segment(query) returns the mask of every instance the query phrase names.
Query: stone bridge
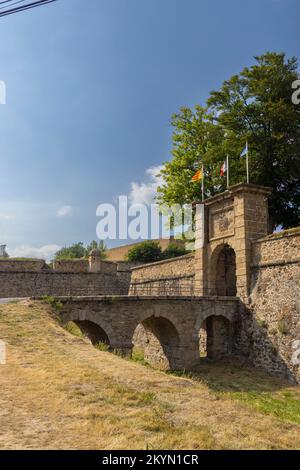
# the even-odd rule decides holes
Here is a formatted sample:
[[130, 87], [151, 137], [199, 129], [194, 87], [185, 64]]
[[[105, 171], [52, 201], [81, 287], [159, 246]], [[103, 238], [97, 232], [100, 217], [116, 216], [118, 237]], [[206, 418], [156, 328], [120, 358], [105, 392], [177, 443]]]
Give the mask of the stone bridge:
[[224, 355], [231, 354], [234, 347], [234, 331], [239, 319], [239, 300], [235, 297], [168, 297], [101, 296], [97, 297], [58, 297], [63, 306], [60, 313], [63, 323], [73, 321], [94, 344], [101, 342], [107, 344], [109, 349], [119, 351], [125, 355], [130, 355], [134, 346], [143, 349], [145, 359], [153, 365], [158, 366], [163, 369], [189, 369], [199, 363], [200, 355], [206, 355], [211, 358], [217, 358]]

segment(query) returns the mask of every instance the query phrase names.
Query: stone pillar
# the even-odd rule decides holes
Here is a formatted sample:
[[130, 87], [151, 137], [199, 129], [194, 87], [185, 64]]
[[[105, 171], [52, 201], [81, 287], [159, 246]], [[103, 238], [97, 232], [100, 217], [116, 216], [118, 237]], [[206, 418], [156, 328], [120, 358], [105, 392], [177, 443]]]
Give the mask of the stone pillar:
[[268, 205], [267, 198], [271, 191], [270, 189], [254, 185], [247, 185], [237, 185], [234, 195], [234, 248], [236, 253], [237, 277], [237, 293], [247, 304], [250, 291], [251, 263], [251, 249], [252, 241], [263, 237], [268, 234]]
[[201, 296], [207, 295], [207, 266], [206, 262], [207, 236], [207, 212], [205, 208], [205, 205], [201, 203], [197, 203], [195, 206], [195, 294]]

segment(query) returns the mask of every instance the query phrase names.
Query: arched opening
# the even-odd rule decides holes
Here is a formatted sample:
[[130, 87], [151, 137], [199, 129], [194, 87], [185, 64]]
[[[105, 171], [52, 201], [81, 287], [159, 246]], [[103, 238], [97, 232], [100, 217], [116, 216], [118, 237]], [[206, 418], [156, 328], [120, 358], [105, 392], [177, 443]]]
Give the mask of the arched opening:
[[170, 370], [175, 369], [178, 362], [179, 335], [174, 325], [168, 320], [162, 317], [150, 317], [138, 325], [134, 333], [132, 342], [134, 346], [133, 354], [138, 354], [146, 362], [152, 366], [164, 370]]
[[237, 296], [236, 259], [235, 251], [228, 245], [224, 245], [223, 248], [215, 255], [217, 256], [215, 264], [215, 295], [222, 296]]
[[199, 347], [200, 357], [213, 360], [217, 360], [232, 354], [232, 326], [228, 319], [222, 316], [217, 316], [213, 315], [208, 317], [202, 324], [199, 333]]
[[76, 324], [83, 334], [86, 337], [90, 340], [93, 345], [97, 345], [101, 344], [109, 346], [110, 342], [108, 336], [104, 330], [98, 325], [97, 324], [87, 320], [74, 320], [72, 321]]

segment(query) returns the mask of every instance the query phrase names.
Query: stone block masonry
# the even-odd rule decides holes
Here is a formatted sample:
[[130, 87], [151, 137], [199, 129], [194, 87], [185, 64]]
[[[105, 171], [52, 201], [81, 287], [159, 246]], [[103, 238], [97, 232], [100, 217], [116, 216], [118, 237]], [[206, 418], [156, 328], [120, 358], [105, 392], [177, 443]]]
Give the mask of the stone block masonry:
[[165, 290], [170, 295], [188, 295], [193, 293], [195, 270], [195, 265], [194, 254], [192, 253], [183, 256], [140, 266], [132, 268], [132, 272], [130, 290], [130, 295], [163, 295]]
[[252, 247], [251, 286], [251, 302], [249, 310], [252, 321], [249, 324], [249, 315], [244, 323], [244, 328], [248, 336], [247, 342], [252, 345], [250, 355], [254, 364], [263, 367], [271, 373], [288, 378], [294, 377], [300, 383], [300, 361], [292, 361], [295, 353], [295, 346], [300, 339], [300, 227], [273, 234], [256, 241]]
[[90, 264], [88, 260], [62, 260], [54, 262], [54, 269], [48, 266], [44, 260], [17, 260], [9, 259], [7, 260], [0, 260], [0, 298], [29, 297], [37, 297], [46, 295], [59, 296], [66, 295], [75, 296], [88, 295], [86, 296], [101, 295], [127, 295], [130, 283], [130, 265], [122, 266], [119, 267], [116, 263], [101, 261], [98, 264], [98, 272], [90, 272]]

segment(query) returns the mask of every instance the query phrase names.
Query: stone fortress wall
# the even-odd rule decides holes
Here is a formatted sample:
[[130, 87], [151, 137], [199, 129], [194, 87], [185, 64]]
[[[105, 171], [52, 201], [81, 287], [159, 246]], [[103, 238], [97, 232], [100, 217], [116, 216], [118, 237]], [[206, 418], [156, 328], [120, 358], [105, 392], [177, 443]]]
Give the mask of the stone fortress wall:
[[244, 329], [247, 334], [248, 342], [248, 352], [253, 363], [264, 368], [271, 373], [300, 381], [300, 237], [300, 227], [273, 234], [258, 240], [252, 245], [250, 302], [248, 313], [244, 319]]
[[69, 295], [73, 296], [92, 295], [90, 296], [115, 294], [124, 295], [128, 293], [130, 282], [132, 264], [126, 263], [114, 263], [95, 259], [85, 260], [63, 260], [55, 261], [52, 268], [43, 260], [16, 260], [7, 258], [0, 261], [0, 298], [28, 297], [29, 296], [37, 297], [46, 295], [59, 296]]
[[144, 294], [151, 295], [155, 294], [157, 295], [166, 293], [169, 295], [188, 295], [193, 293], [195, 273], [195, 263], [194, 254], [192, 253], [183, 256], [139, 266], [132, 268], [132, 274], [129, 295], [139, 295]]
[[[228, 325], [220, 312], [207, 319], [199, 328], [199, 341], [201, 352], [206, 348], [207, 357], [217, 358], [220, 354], [239, 355], [248, 358], [254, 366], [265, 368], [270, 373], [300, 383], [300, 227], [268, 235], [268, 202], [269, 189], [254, 185], [238, 184], [224, 193], [209, 199], [204, 203], [201, 220], [196, 217], [196, 252], [181, 257], [146, 265], [134, 266], [125, 262], [117, 263], [102, 261], [96, 254], [91, 253], [89, 260], [69, 261], [57, 261], [52, 269], [42, 260], [20, 260], [6, 259], [0, 260], [0, 297], [19, 297], [51, 295], [58, 296], [70, 296], [129, 295], [128, 300], [150, 295], [155, 319], [156, 303], [163, 297], [166, 305], [168, 296], [174, 296], [168, 301], [174, 306], [178, 296], [201, 298], [206, 297], [220, 303], [225, 297], [239, 300], [239, 315], [235, 324]], [[145, 331], [138, 329], [135, 341], [141, 344], [145, 343], [157, 350], [159, 333], [147, 323]], [[189, 313], [182, 310], [183, 319]], [[201, 239], [204, 243], [197, 243]]]

